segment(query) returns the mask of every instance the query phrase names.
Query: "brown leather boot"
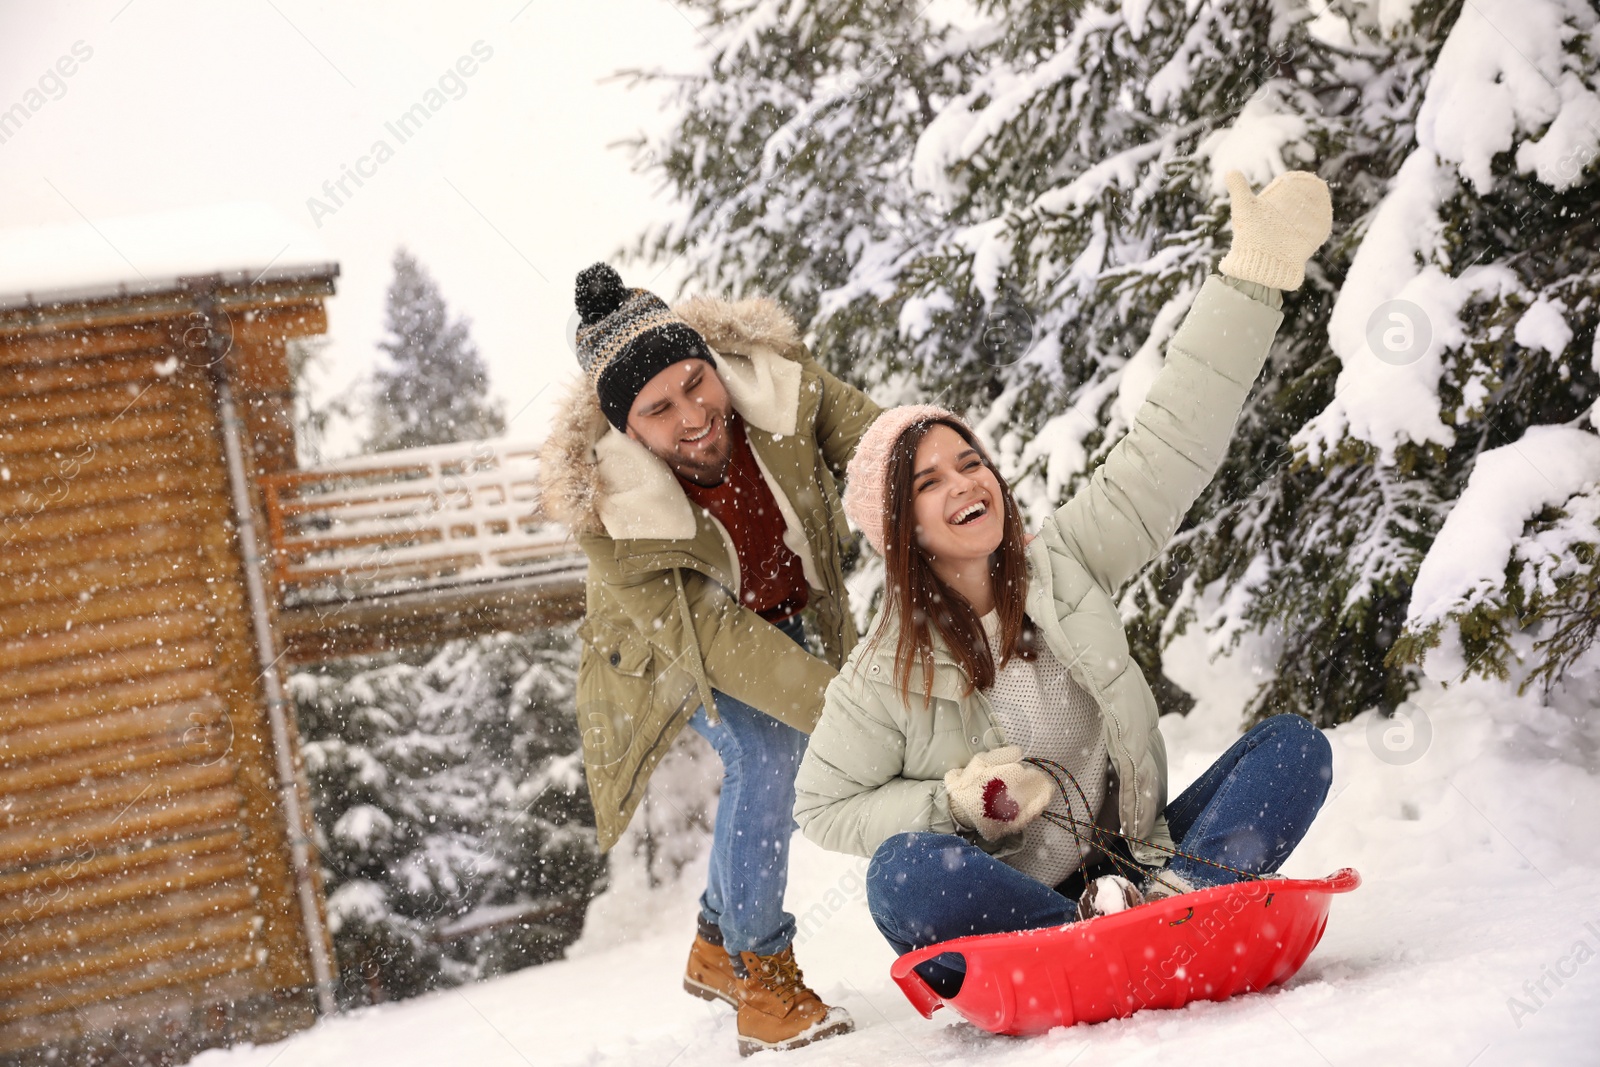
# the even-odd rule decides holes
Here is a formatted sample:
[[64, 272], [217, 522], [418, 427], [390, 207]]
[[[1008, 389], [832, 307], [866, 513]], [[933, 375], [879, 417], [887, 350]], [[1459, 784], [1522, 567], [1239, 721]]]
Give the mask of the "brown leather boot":
[[1090, 881], [1085, 887], [1078, 901], [1078, 917], [1079, 921], [1122, 911], [1146, 903], [1142, 892], [1126, 878], [1120, 875], [1112, 874], [1101, 876]]
[[738, 992], [742, 979], [736, 974], [733, 963], [726, 951], [720, 929], [700, 917], [696, 938], [691, 947], [683, 984], [684, 991], [707, 1001], [721, 1001], [736, 1009], [739, 1005]]
[[805, 984], [790, 945], [774, 955], [759, 956], [751, 952], [739, 953], [739, 962], [745, 972], [737, 1018], [739, 1052], [743, 1057], [765, 1050], [786, 1050], [800, 1047], [822, 1039], [850, 1032], [854, 1029], [853, 1021], [845, 1009], [828, 1006]]

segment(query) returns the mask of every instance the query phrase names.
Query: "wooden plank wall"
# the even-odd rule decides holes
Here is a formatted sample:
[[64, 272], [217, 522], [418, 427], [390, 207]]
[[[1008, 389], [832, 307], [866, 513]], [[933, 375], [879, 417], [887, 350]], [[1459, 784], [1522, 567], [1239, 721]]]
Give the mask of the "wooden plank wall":
[[[28, 335], [0, 330], [0, 1055], [120, 1033], [191, 1043], [202, 1017], [257, 1040], [310, 1024], [308, 955], [289, 866], [230, 499], [212, 375], [184, 344], [185, 319], [173, 317]], [[238, 333], [230, 359], [248, 421], [263, 433], [269, 468], [294, 464], [286, 403], [273, 407], [273, 392], [287, 397], [283, 337], [323, 328], [318, 304], [233, 316]], [[227, 1004], [264, 1004], [259, 1019], [236, 1019]]]

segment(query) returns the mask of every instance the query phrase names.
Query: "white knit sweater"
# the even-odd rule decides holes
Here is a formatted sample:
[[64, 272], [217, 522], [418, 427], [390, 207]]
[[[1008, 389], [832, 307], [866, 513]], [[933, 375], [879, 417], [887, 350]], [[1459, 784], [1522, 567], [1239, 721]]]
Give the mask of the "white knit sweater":
[[[1083, 789], [1086, 810], [1075, 794], [1071, 802], [1073, 816], [1086, 825], [1102, 810], [1110, 769], [1101, 713], [1093, 698], [1072, 679], [1066, 668], [1052, 652], [1041, 644], [1034, 662], [1014, 658], [997, 670], [994, 684], [985, 692], [1007, 744], [1019, 745], [1026, 756], [1050, 759], [1068, 768]], [[1089, 849], [1068, 831], [1041, 817], [1024, 829], [1022, 849], [1003, 857], [1005, 863], [1046, 885], [1055, 886], [1078, 869]], [[992, 611], [981, 619], [995, 663], [999, 661], [999, 612]], [[1068, 813], [1068, 799], [1057, 794], [1048, 810], [1064, 816]]]

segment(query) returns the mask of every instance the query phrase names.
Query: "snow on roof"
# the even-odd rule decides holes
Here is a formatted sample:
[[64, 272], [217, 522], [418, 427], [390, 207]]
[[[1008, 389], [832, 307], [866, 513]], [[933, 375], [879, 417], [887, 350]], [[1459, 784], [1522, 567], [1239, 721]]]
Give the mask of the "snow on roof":
[[244, 275], [245, 281], [307, 273], [310, 267], [321, 273], [337, 273], [335, 258], [326, 246], [265, 203], [233, 203], [51, 226], [0, 231], [0, 307], [177, 288], [180, 278], [221, 273]]

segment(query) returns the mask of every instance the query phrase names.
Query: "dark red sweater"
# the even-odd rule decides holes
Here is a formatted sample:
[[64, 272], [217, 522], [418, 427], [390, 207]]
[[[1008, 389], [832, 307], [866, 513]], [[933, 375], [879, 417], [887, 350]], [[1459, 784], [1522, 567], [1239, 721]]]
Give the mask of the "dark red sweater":
[[779, 622], [792, 616], [807, 606], [809, 591], [800, 559], [781, 540], [787, 527], [772, 491], [762, 475], [745, 434], [742, 420], [735, 416], [727, 423], [732, 442], [731, 460], [723, 482], [714, 487], [704, 487], [680, 478], [680, 483], [689, 499], [705, 509], [726, 528], [736, 548], [740, 574], [740, 602], [770, 622]]

